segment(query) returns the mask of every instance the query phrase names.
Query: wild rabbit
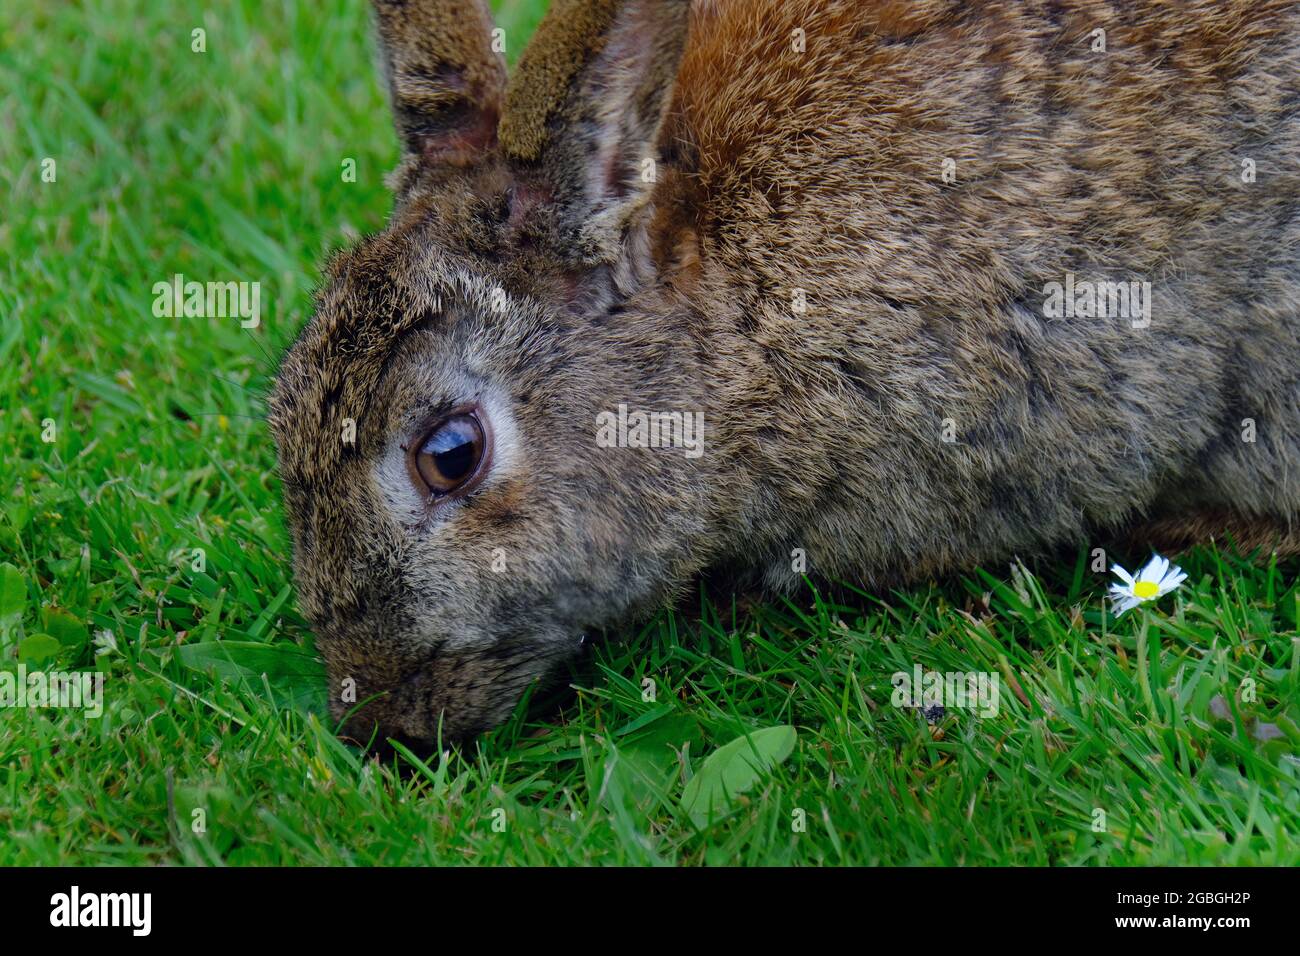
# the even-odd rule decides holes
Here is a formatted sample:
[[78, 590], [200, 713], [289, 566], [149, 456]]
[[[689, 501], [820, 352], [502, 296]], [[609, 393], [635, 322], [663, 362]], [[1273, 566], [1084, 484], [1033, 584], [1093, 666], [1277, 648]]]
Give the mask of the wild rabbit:
[[1155, 524], [1168, 539], [1228, 530], [1244, 542], [1294, 547], [1300, 504], [1300, 4], [1278, 0], [1000, 3], [965, 0], [556, 0], [509, 81], [486, 8], [474, 0], [376, 0], [377, 25], [404, 157], [392, 177], [396, 203], [387, 229], [331, 259], [315, 315], [283, 360], [271, 405], [300, 600], [328, 665], [333, 706], [354, 736], [460, 739], [502, 721], [526, 689], [579, 649], [583, 632], [622, 623], [670, 601], [703, 570], [729, 569], [781, 590], [808, 574], [885, 586]]

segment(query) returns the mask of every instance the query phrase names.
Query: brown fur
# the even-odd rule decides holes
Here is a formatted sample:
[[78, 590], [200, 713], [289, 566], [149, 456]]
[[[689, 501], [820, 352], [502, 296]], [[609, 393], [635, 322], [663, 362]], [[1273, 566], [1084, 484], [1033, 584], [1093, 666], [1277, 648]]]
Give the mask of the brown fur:
[[378, 35], [386, 52], [385, 65], [396, 123], [406, 149], [424, 162], [462, 165], [495, 139], [501, 97], [507, 75], [503, 59], [490, 51], [490, 15], [477, 0], [442, 0], [435, 5], [394, 0], [377, 0], [374, 5]]
[[540, 157], [546, 138], [546, 123], [562, 108], [572, 82], [588, 59], [600, 51], [616, 11], [614, 1], [555, 0], [552, 11], [525, 52], [506, 93], [506, 110], [500, 124], [500, 139], [506, 154], [521, 160], [532, 161]]
[[[467, 735], [503, 719], [525, 687], [575, 651], [581, 630], [618, 624], [659, 605], [705, 569], [737, 569], [778, 590], [797, 583], [790, 552], [804, 549], [811, 573], [882, 586], [1119, 532], [1157, 514], [1150, 534], [1270, 526], [1293, 542], [1300, 492], [1300, 8], [1294, 2], [1050, 3], [730, 0], [683, 5], [653, 0], [558, 5], [520, 62], [496, 137], [482, 134], [504, 107], [495, 65], [479, 36], [436, 32], [449, 3], [413, 1], [381, 18], [381, 35], [397, 75], [434, 76], [464, 95], [423, 123], [417, 96], [395, 83], [397, 122], [409, 152], [394, 180], [398, 202], [388, 228], [332, 261], [317, 313], [283, 363], [272, 407], [301, 604], [314, 624], [336, 688], [350, 676], [366, 705], [351, 726], [424, 738]], [[453, 508], [429, 509], [393, 470], [397, 445], [416, 440], [441, 411], [475, 398], [493, 405], [507, 440], [485, 483]], [[1043, 286], [1070, 273], [1084, 279], [1151, 281], [1152, 324], [1144, 330], [1118, 318], [1045, 317]], [[706, 451], [596, 447], [595, 415], [618, 407], [704, 413]], [[1106, 29], [1106, 53], [1092, 52], [1090, 32]], [[338, 438], [347, 418], [358, 426], [355, 446]], [[1255, 161], [1257, 181], [1242, 182], [1242, 159]], [[605, 24], [604, 36], [581, 36], [584, 23]], [[955, 160], [956, 182], [942, 179], [943, 159]], [[654, 158], [653, 182], [637, 175]]]
[[1139, 553], [1146, 548], [1171, 555], [1200, 544], [1215, 542], [1248, 556], [1253, 555], [1266, 559], [1271, 555], [1290, 556], [1300, 554], [1300, 524], [1285, 525], [1272, 517], [1247, 515], [1224, 509], [1174, 516], [1167, 516], [1143, 523], [1130, 530], [1127, 536], [1128, 551]]

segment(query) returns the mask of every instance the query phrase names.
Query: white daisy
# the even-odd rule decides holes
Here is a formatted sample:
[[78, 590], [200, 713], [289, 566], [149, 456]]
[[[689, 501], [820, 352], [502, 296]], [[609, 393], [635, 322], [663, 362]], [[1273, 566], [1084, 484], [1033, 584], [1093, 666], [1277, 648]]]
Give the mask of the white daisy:
[[1112, 604], [1116, 614], [1120, 615], [1141, 604], [1155, 600], [1180, 586], [1187, 576], [1179, 567], [1171, 565], [1167, 558], [1154, 554], [1149, 562], [1134, 576], [1117, 564], [1112, 566], [1111, 571], [1122, 580], [1122, 584], [1112, 583], [1110, 587]]

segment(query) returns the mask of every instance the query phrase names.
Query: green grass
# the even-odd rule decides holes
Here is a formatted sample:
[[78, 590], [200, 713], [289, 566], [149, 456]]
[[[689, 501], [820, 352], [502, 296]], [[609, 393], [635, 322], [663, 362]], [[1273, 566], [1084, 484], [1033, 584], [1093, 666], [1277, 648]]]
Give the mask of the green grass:
[[[1003, 567], [912, 591], [829, 604], [811, 592], [752, 611], [664, 615], [622, 642], [597, 646], [558, 711], [523, 713], [475, 747], [431, 762], [366, 760], [331, 735], [309, 632], [295, 609], [271, 445], [260, 415], [272, 361], [306, 316], [321, 254], [355, 232], [380, 229], [389, 206], [382, 180], [397, 150], [374, 73], [363, 3], [328, 0], [59, 3], [13, 0], [0, 7], [0, 317], [1, 560], [11, 565], [0, 598], [0, 657], [4, 667], [99, 668], [106, 676], [103, 717], [49, 709], [0, 708], [0, 864], [419, 864], [423, 863], [1300, 864], [1300, 652], [1295, 564], [1252, 563], [1224, 551], [1200, 549], [1182, 561], [1191, 578], [1175, 596], [1117, 621], [1101, 612], [1105, 582], [1085, 554], [1027, 578]], [[719, 747], [755, 729], [793, 725], [795, 747], [711, 822], [683, 807], [684, 787]], [[932, 725], [913, 709], [891, 707], [891, 673], [925, 669], [996, 672], [1002, 681], [1001, 712], [987, 720], [953, 709]], [[151, 286], [179, 271], [193, 278], [261, 281], [263, 325], [245, 332], [235, 320], [154, 318]], [[504, 4], [512, 57], [538, 15], [537, 3]], [[190, 52], [192, 27], [207, 29], [207, 53]], [[57, 160], [57, 182], [41, 181], [42, 158]], [[344, 158], [357, 160], [357, 182], [340, 178]]]

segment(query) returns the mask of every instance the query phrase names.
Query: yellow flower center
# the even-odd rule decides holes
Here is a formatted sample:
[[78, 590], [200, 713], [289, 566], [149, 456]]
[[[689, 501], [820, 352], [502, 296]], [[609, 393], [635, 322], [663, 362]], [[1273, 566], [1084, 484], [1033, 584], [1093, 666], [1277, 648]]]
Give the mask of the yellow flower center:
[[1143, 600], [1147, 600], [1156, 596], [1159, 590], [1158, 583], [1147, 581], [1137, 581], [1133, 586], [1133, 593], [1135, 597]]

